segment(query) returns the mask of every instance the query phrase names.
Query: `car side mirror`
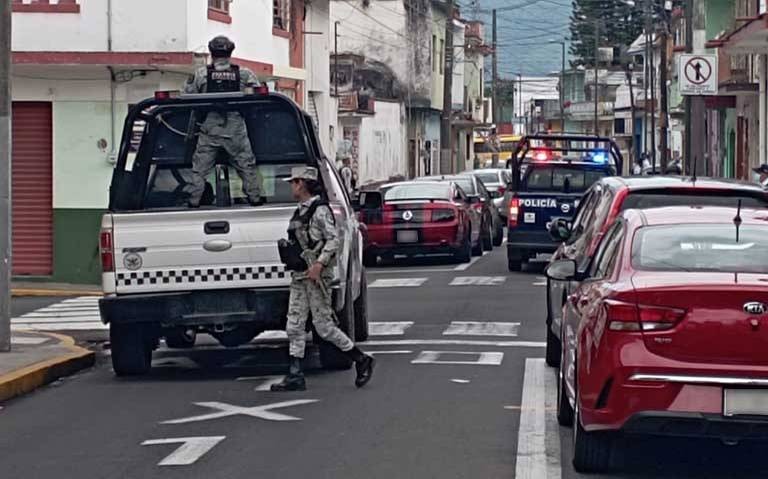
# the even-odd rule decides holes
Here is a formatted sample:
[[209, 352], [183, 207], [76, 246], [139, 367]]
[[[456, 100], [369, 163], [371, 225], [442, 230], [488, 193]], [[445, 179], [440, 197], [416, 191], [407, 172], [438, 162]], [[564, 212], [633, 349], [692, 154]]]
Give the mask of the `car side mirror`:
[[555, 218], [551, 223], [548, 231], [551, 238], [556, 242], [565, 242], [570, 238], [571, 234], [571, 223], [565, 218]]
[[546, 269], [546, 276], [551, 279], [559, 281], [571, 281], [576, 279], [577, 271], [576, 262], [573, 260], [559, 260], [550, 264]]
[[472, 204], [479, 204], [483, 202], [483, 198], [479, 196], [469, 196], [468, 199], [469, 203]]

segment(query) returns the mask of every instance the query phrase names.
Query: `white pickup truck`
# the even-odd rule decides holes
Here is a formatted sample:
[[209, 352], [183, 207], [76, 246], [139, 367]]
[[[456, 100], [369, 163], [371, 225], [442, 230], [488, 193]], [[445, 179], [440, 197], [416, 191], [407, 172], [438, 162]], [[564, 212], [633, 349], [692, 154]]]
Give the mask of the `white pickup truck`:
[[[366, 278], [362, 262], [362, 239], [360, 225], [336, 171], [320, 149], [310, 117], [288, 98], [276, 93], [259, 92], [254, 94], [157, 95], [136, 105], [128, 113], [110, 191], [109, 212], [103, 216], [100, 237], [104, 297], [100, 302], [101, 319], [109, 325], [113, 368], [117, 375], [143, 374], [150, 370], [152, 352], [163, 337], [168, 347], [193, 347], [197, 333], [209, 333], [223, 345], [231, 348], [248, 342], [266, 330], [284, 330], [291, 275], [280, 262], [276, 241], [284, 236], [295, 205], [289, 184], [284, 182], [293, 167], [306, 164], [318, 167], [335, 217], [342, 245], [335, 268], [334, 303], [341, 329], [358, 341], [364, 341], [368, 335]], [[245, 120], [265, 203], [252, 207], [243, 191], [241, 177], [225, 150], [219, 153], [214, 170], [205, 178], [206, 186], [199, 207], [188, 207], [193, 158], [202, 121], [211, 113], [231, 117], [235, 111]], [[352, 363], [329, 344], [319, 341], [321, 365], [330, 368], [349, 368]]]

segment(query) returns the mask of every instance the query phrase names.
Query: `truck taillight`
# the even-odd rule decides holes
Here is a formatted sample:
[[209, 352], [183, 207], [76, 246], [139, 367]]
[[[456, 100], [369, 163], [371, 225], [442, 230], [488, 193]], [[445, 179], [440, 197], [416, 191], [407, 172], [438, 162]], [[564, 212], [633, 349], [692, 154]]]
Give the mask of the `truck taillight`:
[[100, 237], [99, 246], [101, 259], [102, 269], [103, 272], [115, 272], [113, 241], [113, 235], [111, 230], [101, 230]]
[[510, 201], [509, 205], [508, 226], [513, 228], [518, 226], [520, 210], [520, 201], [518, 197], [513, 197]]

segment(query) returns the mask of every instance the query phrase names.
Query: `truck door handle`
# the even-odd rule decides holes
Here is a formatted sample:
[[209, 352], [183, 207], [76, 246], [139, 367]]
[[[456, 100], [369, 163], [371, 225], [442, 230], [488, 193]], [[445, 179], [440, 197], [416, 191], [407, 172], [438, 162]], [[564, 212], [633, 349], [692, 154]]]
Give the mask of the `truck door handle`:
[[209, 235], [218, 234], [228, 234], [230, 231], [230, 224], [226, 221], [213, 221], [205, 223], [204, 228], [204, 232]]

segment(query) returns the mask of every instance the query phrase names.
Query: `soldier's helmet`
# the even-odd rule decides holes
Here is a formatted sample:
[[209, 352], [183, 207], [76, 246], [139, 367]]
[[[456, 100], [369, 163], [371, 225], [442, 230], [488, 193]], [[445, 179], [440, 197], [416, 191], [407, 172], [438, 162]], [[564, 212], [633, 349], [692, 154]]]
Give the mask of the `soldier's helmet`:
[[209, 50], [213, 58], [230, 58], [235, 48], [235, 44], [228, 37], [224, 36], [217, 36], [211, 40], [208, 45]]

